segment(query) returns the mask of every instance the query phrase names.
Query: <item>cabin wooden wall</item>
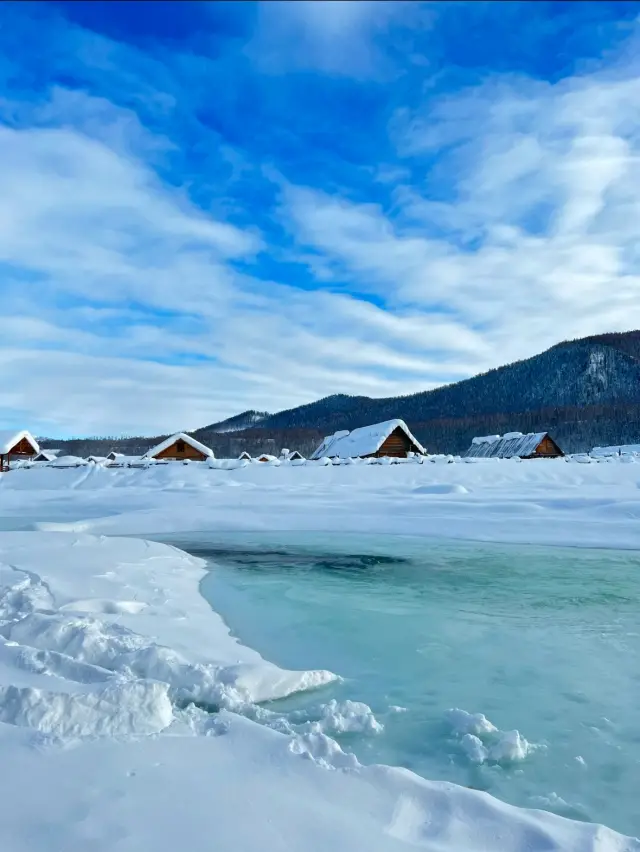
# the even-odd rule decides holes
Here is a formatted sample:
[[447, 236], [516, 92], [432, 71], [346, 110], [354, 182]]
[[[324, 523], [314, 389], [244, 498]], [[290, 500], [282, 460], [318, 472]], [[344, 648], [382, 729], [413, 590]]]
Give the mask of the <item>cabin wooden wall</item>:
[[546, 436], [541, 442], [536, 449], [535, 456], [550, 457], [557, 457], [562, 455], [561, 451], [549, 436]]
[[10, 452], [10, 456], [19, 455], [35, 456], [36, 452], [32, 446], [26, 438], [22, 438], [18, 443], [11, 448]]
[[156, 455], [155, 459], [168, 459], [183, 460], [187, 459], [191, 460], [204, 461], [207, 457], [201, 452], [184, 441], [184, 452], [178, 452], [176, 444], [179, 442], [175, 442], [172, 445]]
[[374, 455], [376, 457], [383, 457], [385, 456], [406, 458], [408, 452], [416, 449], [404, 431], [398, 426], [385, 441]]

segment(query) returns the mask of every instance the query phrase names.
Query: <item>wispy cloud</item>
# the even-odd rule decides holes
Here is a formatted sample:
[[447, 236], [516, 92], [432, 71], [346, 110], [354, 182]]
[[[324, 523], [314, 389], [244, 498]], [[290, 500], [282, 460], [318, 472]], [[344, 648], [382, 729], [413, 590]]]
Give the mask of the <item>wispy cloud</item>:
[[412, 25], [419, 21], [424, 27], [430, 19], [424, 6], [403, 0], [331, 0], [299, 0], [293, 3], [282, 0], [259, 4], [257, 24], [253, 37], [247, 49], [249, 55], [257, 61], [261, 69], [273, 73], [285, 73], [298, 69], [314, 70], [357, 78], [381, 78], [393, 72], [385, 50], [378, 42], [388, 36], [391, 25]]
[[551, 84], [516, 78], [499, 79], [431, 101], [414, 111], [401, 110], [390, 123], [400, 158], [423, 180], [397, 184], [390, 204], [357, 203], [314, 189], [287, 188], [286, 203], [297, 240], [332, 260], [335, 273], [362, 282], [393, 304], [409, 304], [429, 310], [446, 308], [461, 325], [482, 331], [484, 341], [505, 357], [521, 357], [563, 338], [609, 329], [636, 327], [640, 324], [640, 273], [635, 222], [640, 201], [640, 115], [640, 80], [634, 69], [622, 67], [615, 78], [601, 71]]

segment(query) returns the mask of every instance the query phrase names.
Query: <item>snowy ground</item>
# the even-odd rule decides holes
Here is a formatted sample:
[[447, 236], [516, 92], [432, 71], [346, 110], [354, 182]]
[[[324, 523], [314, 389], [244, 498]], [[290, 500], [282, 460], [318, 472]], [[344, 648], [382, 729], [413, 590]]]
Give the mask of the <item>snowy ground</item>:
[[[366, 531], [640, 549], [640, 465], [619, 463], [586, 465], [545, 462], [325, 467], [247, 467], [229, 471], [177, 464], [143, 470], [70, 469], [17, 470], [0, 477], [0, 528], [29, 530], [0, 533], [0, 751], [4, 781], [0, 803], [0, 848], [5, 852], [49, 852], [54, 849], [131, 850], [300, 850], [397, 850], [417, 847], [440, 852], [640, 850], [640, 843], [594, 826], [573, 822], [542, 812], [517, 809], [476, 791], [424, 780], [404, 770], [360, 766], [319, 726], [283, 731], [258, 702], [324, 683], [333, 676], [327, 672], [283, 672], [236, 643], [197, 591], [203, 565], [173, 547], [116, 535], [159, 535], [190, 530], [295, 529]], [[366, 707], [330, 707], [334, 725], [367, 720]]]
[[369, 532], [438, 536], [494, 541], [640, 549], [640, 464], [619, 462], [582, 464], [560, 460], [510, 461], [481, 460], [477, 463], [374, 466], [360, 465], [333, 467], [249, 465], [233, 470], [212, 470], [202, 464], [157, 466], [146, 470], [106, 469], [99, 466], [59, 470], [48, 468], [13, 471], [0, 480], [0, 528], [29, 528], [82, 531], [109, 534], [153, 534], [194, 530], [297, 530]]

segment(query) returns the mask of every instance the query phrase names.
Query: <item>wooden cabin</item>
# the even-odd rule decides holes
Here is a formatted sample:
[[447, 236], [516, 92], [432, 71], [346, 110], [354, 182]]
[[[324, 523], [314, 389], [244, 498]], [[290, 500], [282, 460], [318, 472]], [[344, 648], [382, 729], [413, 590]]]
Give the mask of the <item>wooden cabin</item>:
[[252, 459], [251, 455], [246, 451], [244, 451], [238, 456], [238, 460], [242, 460], [251, 461]]
[[526, 459], [563, 457], [564, 453], [551, 436], [546, 432], [524, 434], [519, 432], [510, 432], [503, 436], [497, 435], [474, 438], [470, 447], [463, 456], [469, 458], [515, 458]]
[[388, 457], [406, 458], [410, 452], [425, 456], [426, 451], [412, 434], [404, 421], [395, 419], [350, 431], [340, 431], [326, 438], [310, 458], [315, 460], [325, 457], [332, 459]]
[[212, 450], [185, 433], [178, 433], [166, 439], [155, 447], [149, 450], [142, 456], [142, 460], [149, 460], [204, 461], [215, 457]]
[[278, 461], [277, 457], [269, 454], [263, 453], [257, 457], [257, 461], [263, 463], [269, 462]]
[[31, 434], [25, 430], [18, 431], [14, 430], [0, 431], [0, 471], [9, 470], [12, 461], [33, 461], [40, 452], [40, 448], [38, 444]]
[[304, 456], [296, 450], [292, 451], [288, 449], [284, 448], [281, 450], [280, 459], [282, 461], [287, 461], [304, 460]]

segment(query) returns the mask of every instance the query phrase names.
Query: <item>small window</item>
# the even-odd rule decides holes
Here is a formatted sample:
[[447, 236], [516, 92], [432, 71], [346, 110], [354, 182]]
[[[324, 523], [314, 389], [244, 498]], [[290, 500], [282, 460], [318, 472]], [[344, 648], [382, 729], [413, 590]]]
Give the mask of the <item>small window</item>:
[[176, 452], [179, 453], [184, 453], [185, 451], [185, 442], [181, 439], [176, 442]]

